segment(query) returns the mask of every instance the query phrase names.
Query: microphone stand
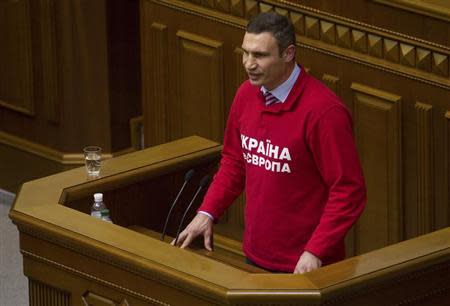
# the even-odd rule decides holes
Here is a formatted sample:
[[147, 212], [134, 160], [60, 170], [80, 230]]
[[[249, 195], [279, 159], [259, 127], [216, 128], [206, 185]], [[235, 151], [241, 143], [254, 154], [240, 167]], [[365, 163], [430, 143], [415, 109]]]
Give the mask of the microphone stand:
[[175, 243], [175, 247], [177, 244], [178, 240], [181, 229], [187, 214], [197, 197], [201, 190], [208, 184], [209, 180], [209, 175], [207, 175], [203, 177], [200, 183], [199, 187], [196, 192], [194, 196], [188, 206], [185, 210], [182, 218], [179, 224], [179, 226], [176, 234]]
[[165, 236], [169, 219], [176, 204], [180, 196], [187, 184], [190, 180], [194, 174], [196, 172], [192, 169], [186, 173], [184, 182], [182, 186], [175, 199], [170, 208], [167, 216], [165, 222], [164, 226], [162, 231], [161, 240], [164, 241]]

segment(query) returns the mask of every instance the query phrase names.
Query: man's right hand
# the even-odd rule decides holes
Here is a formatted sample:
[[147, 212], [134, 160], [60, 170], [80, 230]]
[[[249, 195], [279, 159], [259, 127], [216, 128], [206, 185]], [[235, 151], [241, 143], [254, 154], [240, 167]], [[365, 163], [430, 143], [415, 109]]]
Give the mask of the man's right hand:
[[[190, 223], [180, 234], [178, 238], [177, 245], [181, 245], [181, 249], [187, 247], [195, 238], [201, 234], [204, 236], [204, 245], [207, 250], [212, 251], [213, 222], [211, 218], [206, 215], [198, 213]], [[175, 245], [175, 240], [170, 244]]]

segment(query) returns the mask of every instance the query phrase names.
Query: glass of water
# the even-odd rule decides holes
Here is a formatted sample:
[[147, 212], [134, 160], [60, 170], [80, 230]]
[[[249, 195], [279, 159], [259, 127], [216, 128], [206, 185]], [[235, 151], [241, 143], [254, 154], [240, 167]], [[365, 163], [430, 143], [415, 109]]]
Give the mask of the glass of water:
[[83, 149], [84, 153], [86, 169], [88, 176], [99, 176], [100, 172], [101, 164], [101, 154], [102, 150], [101, 147], [97, 146], [88, 146]]

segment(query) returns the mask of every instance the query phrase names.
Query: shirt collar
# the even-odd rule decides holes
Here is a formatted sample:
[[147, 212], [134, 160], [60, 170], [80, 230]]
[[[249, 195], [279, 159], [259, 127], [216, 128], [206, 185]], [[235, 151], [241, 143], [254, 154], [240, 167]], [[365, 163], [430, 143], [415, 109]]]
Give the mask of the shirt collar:
[[[287, 98], [297, 79], [300, 74], [301, 70], [297, 63], [294, 67], [294, 68], [290, 75], [288, 79], [280, 85], [274, 89], [269, 91], [271, 92], [270, 93], [280, 101], [284, 103]], [[264, 95], [268, 90], [263, 86], [262, 85], [260, 90], [261, 90]]]

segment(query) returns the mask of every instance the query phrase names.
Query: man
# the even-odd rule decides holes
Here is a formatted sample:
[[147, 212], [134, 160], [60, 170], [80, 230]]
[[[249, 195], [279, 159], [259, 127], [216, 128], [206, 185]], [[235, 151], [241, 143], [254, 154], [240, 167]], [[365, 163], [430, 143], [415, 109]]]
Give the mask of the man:
[[275, 13], [263, 13], [254, 18], [248, 25], [242, 44], [244, 66], [249, 78], [237, 91], [229, 116], [225, 133], [221, 164], [207, 193], [197, 215], [180, 235], [178, 241], [182, 248], [187, 247], [196, 236], [203, 235], [206, 249], [211, 250], [213, 222], [218, 220], [225, 210], [246, 187], [245, 226], [243, 248], [249, 262], [271, 271], [305, 273], [345, 258], [344, 237], [363, 210], [366, 194], [363, 176], [353, 139], [350, 114], [341, 101], [331, 91], [295, 63], [295, 31], [288, 19]]

